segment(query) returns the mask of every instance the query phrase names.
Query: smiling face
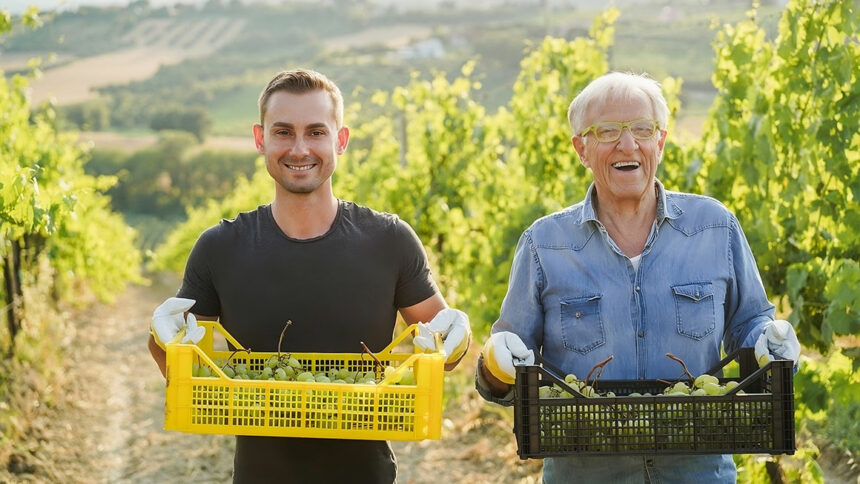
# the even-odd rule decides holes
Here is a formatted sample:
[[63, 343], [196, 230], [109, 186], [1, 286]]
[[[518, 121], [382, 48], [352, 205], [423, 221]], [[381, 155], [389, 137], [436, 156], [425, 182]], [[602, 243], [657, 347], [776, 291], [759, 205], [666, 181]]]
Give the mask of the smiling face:
[[[665, 130], [659, 129], [650, 140], [636, 140], [626, 127], [617, 141], [602, 143], [597, 141], [592, 132], [584, 136], [576, 135], [571, 139], [583, 165], [592, 171], [599, 199], [613, 203], [642, 202], [653, 192], [656, 170], [661, 160], [666, 134]], [[643, 94], [623, 102], [610, 99], [605, 104], [593, 106], [588, 112], [585, 125], [589, 126], [595, 123], [607, 121], [626, 122], [638, 119], [655, 119], [655, 113], [647, 97]]]
[[264, 155], [268, 172], [276, 182], [276, 193], [281, 194], [318, 194], [331, 197], [331, 177], [336, 167], [337, 157], [345, 151], [350, 131], [345, 127], [338, 129], [333, 102], [329, 94], [320, 89], [302, 93], [279, 91], [272, 93], [267, 102], [264, 122], [254, 126], [255, 142], [259, 153]]

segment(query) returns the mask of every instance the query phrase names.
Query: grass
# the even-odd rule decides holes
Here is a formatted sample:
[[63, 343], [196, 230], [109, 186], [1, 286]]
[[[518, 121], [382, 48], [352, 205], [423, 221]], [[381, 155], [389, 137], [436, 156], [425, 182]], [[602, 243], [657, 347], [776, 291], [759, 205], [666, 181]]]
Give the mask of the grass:
[[256, 101], [260, 93], [262, 85], [245, 85], [235, 89], [230, 93], [217, 96], [209, 106], [213, 121], [212, 134], [218, 136], [250, 136], [251, 126], [258, 121], [259, 117]]
[[[11, 460], [30, 451], [20, 444], [26, 441], [26, 436], [32, 434], [32, 428], [49, 407], [53, 406], [61, 396], [65, 384], [64, 365], [65, 352], [69, 350], [74, 340], [74, 327], [67, 323], [67, 314], [62, 314], [51, 303], [51, 283], [53, 271], [46, 263], [42, 263], [36, 276], [23, 287], [24, 311], [22, 324], [14, 342], [14, 351], [7, 331], [5, 318], [1, 316], [0, 347], [0, 476]], [[86, 305], [86, 298], [80, 302]]]

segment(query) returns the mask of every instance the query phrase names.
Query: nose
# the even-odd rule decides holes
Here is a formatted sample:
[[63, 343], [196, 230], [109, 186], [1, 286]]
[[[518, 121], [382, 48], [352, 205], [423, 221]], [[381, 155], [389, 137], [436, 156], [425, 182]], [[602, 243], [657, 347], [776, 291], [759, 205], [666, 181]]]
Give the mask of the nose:
[[639, 147], [637, 140], [633, 136], [628, 127], [622, 130], [621, 135], [615, 148], [623, 152], [631, 152], [637, 150]]
[[295, 140], [290, 149], [290, 155], [295, 158], [303, 158], [309, 155], [309, 146], [303, 135], [295, 136]]

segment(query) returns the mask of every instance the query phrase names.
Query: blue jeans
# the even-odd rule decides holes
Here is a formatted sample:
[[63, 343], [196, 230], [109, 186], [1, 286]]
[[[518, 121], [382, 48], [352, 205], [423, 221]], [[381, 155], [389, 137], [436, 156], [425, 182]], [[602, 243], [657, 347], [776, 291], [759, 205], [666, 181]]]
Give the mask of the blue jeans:
[[705, 484], [710, 483], [734, 483], [737, 479], [737, 472], [731, 455], [623, 455], [621, 456], [581, 456], [549, 458], [544, 459], [543, 480], [545, 484], [582, 482], [586, 483], [597, 482], [606, 484], [681, 483]]

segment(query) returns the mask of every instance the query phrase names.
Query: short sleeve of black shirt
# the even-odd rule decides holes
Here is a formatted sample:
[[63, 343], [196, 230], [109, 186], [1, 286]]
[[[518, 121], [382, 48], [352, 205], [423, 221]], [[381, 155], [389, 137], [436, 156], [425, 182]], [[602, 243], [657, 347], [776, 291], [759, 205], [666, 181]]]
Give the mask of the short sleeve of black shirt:
[[213, 284], [210, 263], [216, 262], [211, 253], [213, 249], [212, 245], [217, 244], [219, 225], [208, 229], [202, 234], [194, 245], [186, 263], [182, 284], [177, 294], [178, 297], [194, 298], [196, 302], [191, 311], [196, 314], [208, 316], [218, 316], [220, 312], [220, 304], [217, 291]]
[[401, 254], [401, 273], [398, 284], [395, 304], [398, 309], [414, 305], [430, 297], [437, 292], [437, 287], [432, 277], [423, 246], [411, 226], [402, 220], [396, 218], [396, 234], [399, 241], [398, 247], [402, 247]]

